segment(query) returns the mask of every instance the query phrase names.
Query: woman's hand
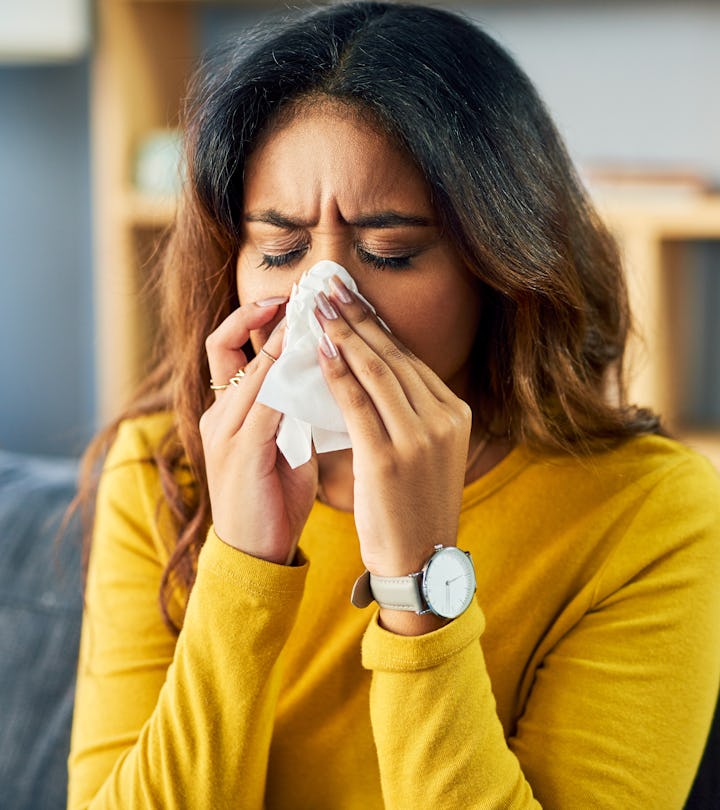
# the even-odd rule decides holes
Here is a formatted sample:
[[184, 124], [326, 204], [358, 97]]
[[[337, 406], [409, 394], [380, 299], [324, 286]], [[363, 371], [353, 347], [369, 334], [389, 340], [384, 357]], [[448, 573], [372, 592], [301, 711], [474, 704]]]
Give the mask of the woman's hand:
[[431, 555], [436, 544], [455, 545], [471, 424], [471, 410], [432, 371], [383, 328], [370, 310], [344, 287], [335, 278], [332, 299], [319, 298], [317, 314], [329, 341], [321, 341], [321, 364], [329, 386], [344, 415], [353, 446], [354, 510], [364, 564], [370, 572], [383, 576], [406, 575], [420, 569]]
[[[281, 414], [255, 400], [273, 360], [261, 351], [246, 365], [247, 359], [241, 348], [247, 341], [251, 332], [267, 326], [278, 312], [278, 302], [265, 306], [250, 303], [234, 311], [205, 342], [212, 379], [218, 384], [226, 383], [242, 367], [246, 373], [239, 383], [217, 392], [216, 401], [201, 417], [200, 429], [204, 450], [213, 520], [216, 533], [223, 541], [249, 554], [275, 563], [288, 564], [292, 562], [300, 534], [310, 512], [317, 488], [317, 458], [293, 471], [278, 451], [275, 440]], [[281, 351], [283, 332], [282, 327], [271, 334], [263, 348], [272, 356], [277, 357]]]

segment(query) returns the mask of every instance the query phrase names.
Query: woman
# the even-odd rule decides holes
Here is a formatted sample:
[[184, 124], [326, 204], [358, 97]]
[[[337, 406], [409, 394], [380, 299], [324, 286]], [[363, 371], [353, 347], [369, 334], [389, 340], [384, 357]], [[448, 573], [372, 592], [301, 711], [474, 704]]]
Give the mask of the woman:
[[[660, 434], [656, 417], [625, 402], [622, 363], [629, 320], [615, 245], [593, 214], [545, 110], [526, 77], [495, 43], [461, 17], [421, 7], [355, 3], [320, 10], [231, 47], [220, 63], [207, 66], [187, 116], [189, 180], [163, 264], [165, 335], [156, 372], [112, 438], [97, 496], [70, 766], [70, 807], [306, 808], [531, 807], [680, 808], [690, 788], [708, 730], [720, 673], [717, 580], [720, 567], [718, 477], [704, 460]], [[262, 384], [283, 348], [285, 303], [303, 273], [327, 258], [346, 268], [362, 298], [336, 275], [313, 309], [322, 330], [316, 358], [347, 426], [353, 448], [318, 454], [293, 470], [275, 445], [281, 414], [256, 400]], [[416, 586], [450, 554], [460, 573], [439, 577], [439, 597]], [[458, 583], [473, 595], [465, 557], [444, 547], [473, 554], [477, 595], [451, 606]]]

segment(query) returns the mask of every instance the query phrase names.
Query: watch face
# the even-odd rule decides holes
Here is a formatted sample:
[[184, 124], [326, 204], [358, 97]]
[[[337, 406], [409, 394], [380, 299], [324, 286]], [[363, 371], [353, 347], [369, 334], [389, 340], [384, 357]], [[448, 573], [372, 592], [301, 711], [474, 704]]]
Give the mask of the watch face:
[[427, 604], [434, 613], [445, 618], [454, 618], [460, 615], [469, 605], [475, 593], [476, 583], [473, 565], [469, 556], [461, 550], [454, 547], [446, 547], [439, 550], [431, 559], [426, 569], [423, 581], [423, 591]]

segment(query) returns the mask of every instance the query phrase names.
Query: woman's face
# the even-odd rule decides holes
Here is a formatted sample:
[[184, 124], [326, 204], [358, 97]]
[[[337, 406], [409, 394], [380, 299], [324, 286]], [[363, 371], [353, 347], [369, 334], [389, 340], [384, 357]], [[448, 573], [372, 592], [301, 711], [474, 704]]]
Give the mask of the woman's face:
[[[344, 109], [324, 105], [307, 111], [268, 135], [247, 161], [245, 177], [244, 235], [237, 263], [237, 286], [241, 303], [288, 294], [300, 275], [321, 260], [330, 259], [344, 266], [397, 338], [430, 367], [461, 397], [468, 394], [467, 366], [480, 312], [478, 283], [465, 268], [453, 246], [443, 237], [430, 201], [429, 189], [415, 165], [385, 137]], [[258, 349], [274, 324], [253, 336], [254, 347]]]

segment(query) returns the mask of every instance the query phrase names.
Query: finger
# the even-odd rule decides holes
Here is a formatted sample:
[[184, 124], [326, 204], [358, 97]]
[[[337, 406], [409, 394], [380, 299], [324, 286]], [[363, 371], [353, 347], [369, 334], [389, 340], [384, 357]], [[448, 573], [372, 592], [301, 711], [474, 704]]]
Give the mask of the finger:
[[247, 343], [251, 332], [268, 324], [278, 315], [278, 311], [287, 298], [276, 298], [241, 306], [229, 315], [206, 340], [206, 349], [211, 378], [216, 385], [225, 385], [236, 372], [247, 364], [247, 357], [242, 347]]
[[445, 403], [453, 399], [454, 395], [437, 374], [415, 355], [394, 335], [382, 325], [377, 315], [353, 292], [347, 289], [340, 278], [336, 276], [331, 279], [332, 302], [351, 326], [392, 368], [398, 377], [414, 407], [418, 413], [424, 410], [424, 405], [434, 406], [435, 403], [428, 402], [426, 395], [428, 390], [438, 401]]
[[369, 392], [361, 385], [344, 359], [341, 353], [325, 332], [319, 344], [319, 362], [329, 388], [343, 415], [353, 448], [367, 446], [371, 452], [381, 453], [385, 451], [391, 439], [386, 425], [378, 411]]
[[329, 303], [322, 293], [318, 298], [318, 307], [316, 314], [328, 339], [336, 346], [354, 376], [355, 382], [343, 378], [345, 386], [359, 384], [370, 396], [390, 436], [396, 439], [416, 423], [418, 415], [405, 389], [392, 369], [344, 319]]
[[428, 418], [438, 406], [438, 400], [425, 384], [408, 356], [407, 350], [397, 344], [381, 326], [369, 308], [358, 299], [344, 302], [341, 313], [321, 294], [318, 298], [318, 319], [331, 340], [339, 347], [344, 359], [360, 382], [368, 390], [391, 433], [396, 436], [400, 429], [407, 430], [408, 422], [413, 423], [412, 417]]
[[284, 318], [270, 336], [262, 348], [244, 368], [243, 375], [238, 377], [225, 391], [223, 396], [213, 406], [216, 414], [214, 431], [220, 440], [226, 441], [232, 438], [243, 426], [268, 372], [281, 352], [285, 333]]
[[241, 378], [233, 388], [252, 393], [256, 396], [268, 372], [281, 353], [286, 329], [286, 322], [284, 317], [276, 326], [266, 341], [251, 360], [245, 366]]

